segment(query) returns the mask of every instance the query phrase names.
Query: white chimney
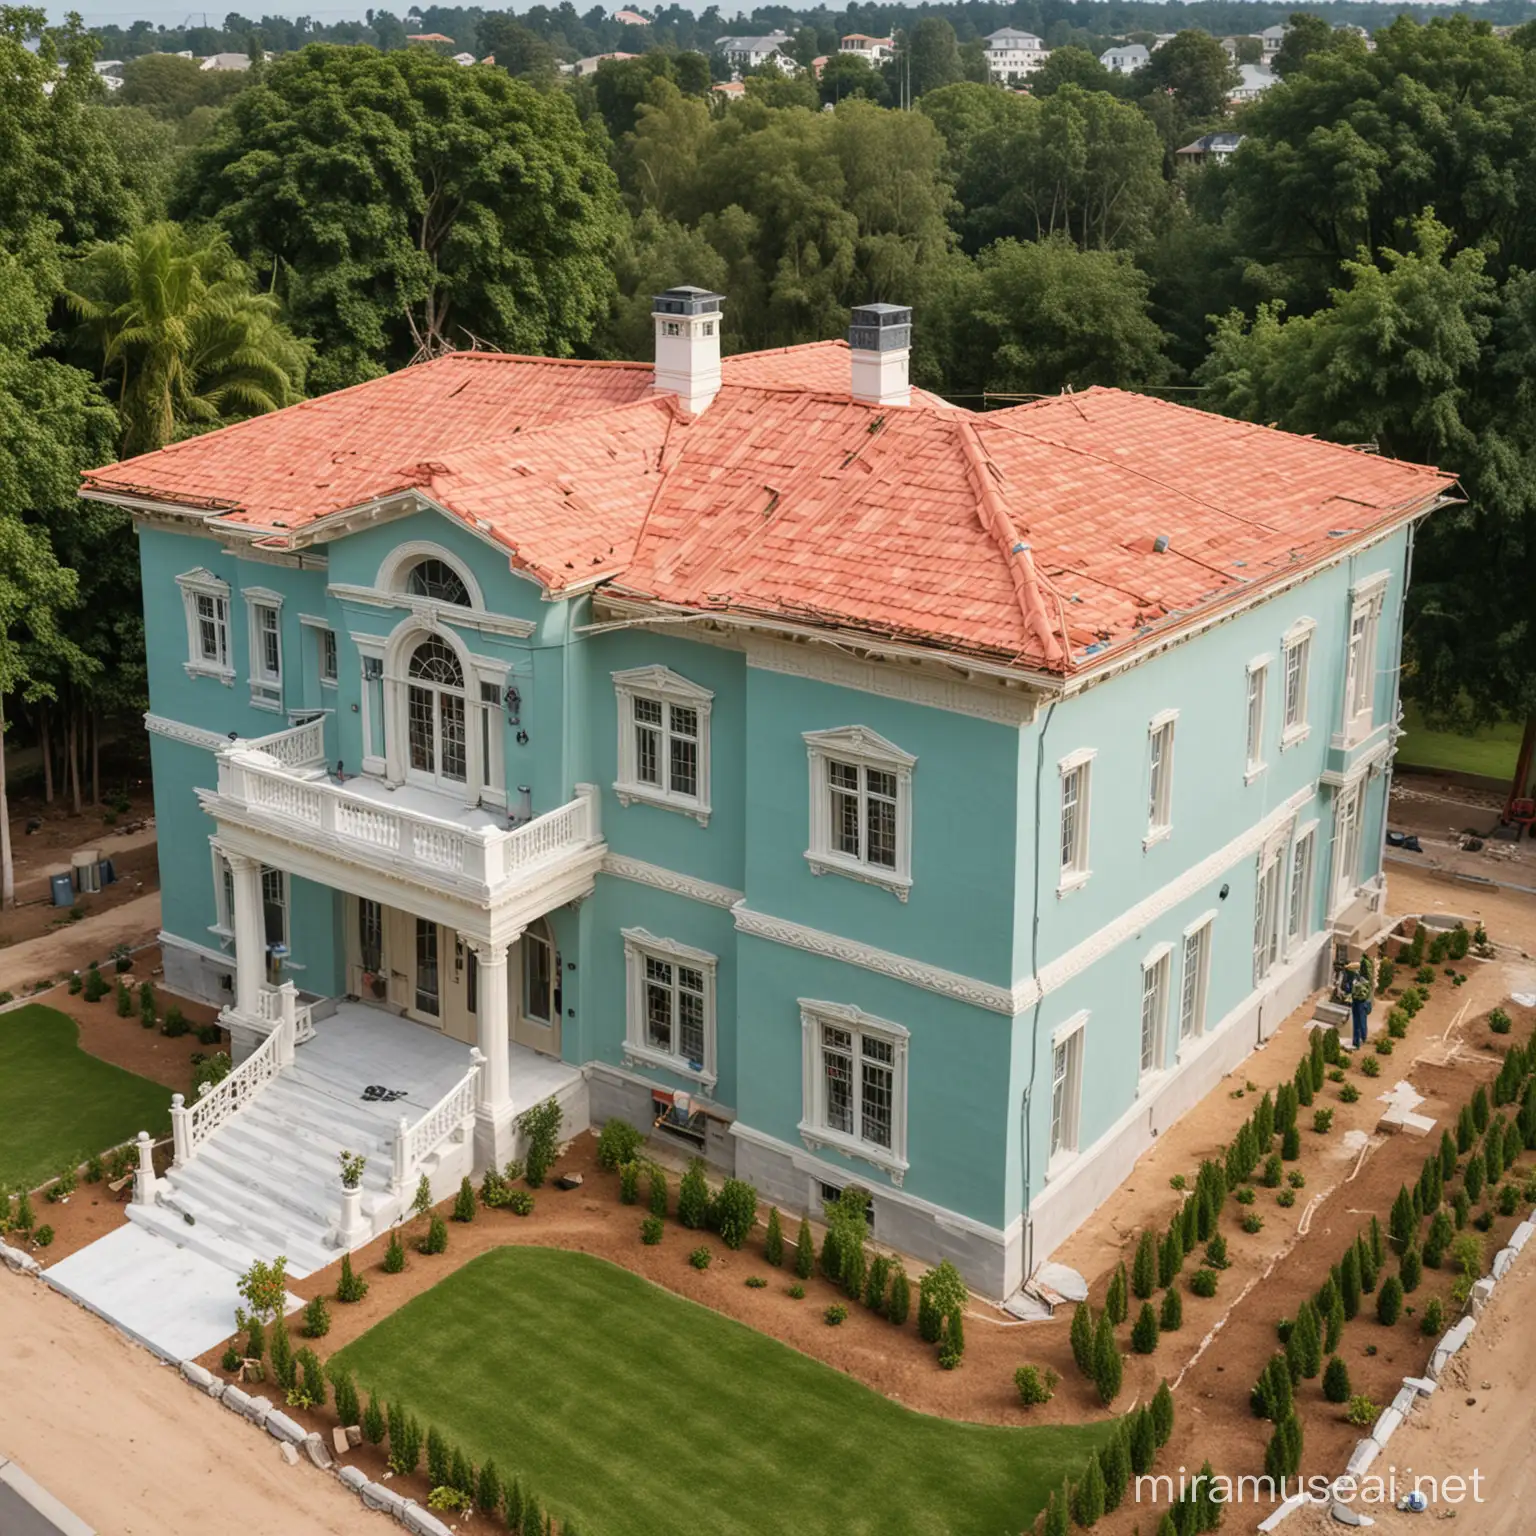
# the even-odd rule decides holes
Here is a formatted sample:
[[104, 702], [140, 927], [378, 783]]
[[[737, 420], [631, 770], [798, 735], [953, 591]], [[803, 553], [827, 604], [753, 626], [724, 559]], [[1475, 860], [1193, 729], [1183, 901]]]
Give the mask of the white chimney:
[[689, 413], [699, 414], [708, 406], [720, 389], [721, 377], [719, 328], [724, 297], [693, 286], [678, 286], [653, 297], [653, 317], [655, 324], [655, 385], [658, 390], [677, 395]]
[[912, 311], [909, 307], [883, 303], [876, 303], [853, 308], [848, 338], [851, 351], [851, 392], [854, 399], [882, 406], [906, 406], [910, 404], [909, 365]]

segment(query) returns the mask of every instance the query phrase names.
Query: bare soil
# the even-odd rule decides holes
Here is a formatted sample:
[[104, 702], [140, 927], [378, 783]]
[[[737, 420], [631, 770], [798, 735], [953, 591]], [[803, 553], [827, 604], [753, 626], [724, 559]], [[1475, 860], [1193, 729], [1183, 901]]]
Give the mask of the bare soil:
[[[1488, 836], [1499, 823], [1506, 796], [1455, 785], [1425, 774], [1399, 775], [1393, 781], [1389, 819], [1390, 829], [1418, 835], [1423, 850], [1420, 854], [1390, 849], [1389, 879], [1395, 906], [1398, 869], [1417, 867], [1462, 876], [1472, 881], [1493, 881], [1536, 889], [1536, 839], [1522, 837], [1517, 843]], [[1476, 850], [1462, 846], [1473, 835], [1483, 844]]]

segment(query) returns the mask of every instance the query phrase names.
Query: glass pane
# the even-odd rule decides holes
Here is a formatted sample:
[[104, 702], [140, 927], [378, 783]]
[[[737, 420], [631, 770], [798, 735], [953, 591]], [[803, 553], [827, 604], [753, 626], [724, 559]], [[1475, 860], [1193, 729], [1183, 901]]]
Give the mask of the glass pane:
[[872, 769], [866, 770], [868, 793], [892, 800], [896, 799], [897, 781], [893, 773]]
[[359, 926], [362, 969], [370, 973], [378, 973], [382, 967], [382, 907], [380, 903], [364, 898], [359, 901]]
[[416, 921], [416, 961], [415, 1010], [436, 1017], [440, 1011], [438, 950], [438, 931], [436, 923], [419, 917]]
[[1053, 1153], [1059, 1150], [1063, 1144], [1064, 1122], [1068, 1073], [1068, 1060], [1069, 1044], [1064, 1042], [1055, 1046], [1053, 1056], [1052, 1094], [1050, 1148]]
[[828, 1129], [850, 1135], [853, 1131], [852, 1072], [852, 1059], [844, 1050], [832, 1049], [830, 1037], [840, 1032], [827, 1031], [824, 1036], [823, 1061], [826, 1102], [826, 1125]]
[[897, 861], [896, 838], [896, 807], [893, 801], [871, 796], [867, 802], [868, 831], [867, 850], [867, 863], [894, 869]]
[[674, 705], [670, 706], [670, 729], [675, 734], [695, 738], [697, 737], [697, 712], [693, 707]]
[[472, 947], [466, 950], [465, 986], [466, 990], [466, 1008], [473, 1014], [478, 1013], [478, 956]]
[[1081, 770], [1074, 770], [1064, 777], [1062, 790], [1061, 863], [1063, 870], [1070, 870], [1076, 867], [1077, 859], [1078, 801], [1081, 783], [1080, 778]]
[[412, 568], [407, 579], [407, 591], [412, 594], [460, 606], [469, 606], [469, 595], [461, 578], [444, 562], [438, 559], [428, 559], [420, 562]]
[[894, 1074], [891, 1068], [870, 1060], [866, 1042], [865, 1058], [862, 1064], [861, 1098], [861, 1138], [866, 1142], [887, 1149], [892, 1145], [892, 1126]]
[[679, 1053], [685, 1060], [702, 1067], [705, 1053], [705, 1025], [704, 1000], [698, 993], [685, 990], [680, 989], [677, 995], [679, 1023]]
[[646, 1042], [653, 1048], [670, 1053], [672, 1049], [672, 991], [669, 986], [648, 981], [646, 988]]
[[327, 680], [336, 681], [338, 674], [337, 647], [336, 636], [334, 632], [327, 630], [322, 632], [322, 676]]
[[524, 976], [524, 1016], [547, 1023], [551, 1020], [552, 958], [550, 945], [537, 935], [529, 934], [524, 937], [523, 948]]
[[690, 738], [673, 735], [670, 740], [670, 788], [673, 793], [693, 797], [698, 794], [697, 758], [698, 742]]
[[465, 725], [465, 703], [462, 696], [440, 689], [438, 696], [441, 732], [441, 754], [440, 777], [463, 783], [467, 776], [466, 732]]
[[431, 773], [436, 770], [436, 741], [433, 691], [411, 685], [408, 689], [408, 739], [410, 768]]
[[1144, 972], [1141, 1011], [1140, 1068], [1142, 1072], [1151, 1071], [1155, 1064], [1155, 1042], [1158, 994], [1158, 968], [1154, 966]]
[[453, 650], [438, 638], [432, 637], [421, 643], [412, 654], [408, 669], [410, 677], [454, 687], [463, 687], [463, 673], [457, 656]]

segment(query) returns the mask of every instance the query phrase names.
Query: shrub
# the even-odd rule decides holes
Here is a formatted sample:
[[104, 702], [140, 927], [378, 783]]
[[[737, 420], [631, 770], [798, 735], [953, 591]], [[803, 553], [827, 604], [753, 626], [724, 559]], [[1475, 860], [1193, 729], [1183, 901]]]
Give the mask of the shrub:
[[619, 1200], [626, 1205], [634, 1205], [638, 1203], [641, 1168], [637, 1162], [629, 1161], [619, 1166]]
[[602, 1168], [611, 1172], [635, 1161], [644, 1141], [642, 1132], [621, 1119], [614, 1118], [605, 1123], [598, 1137], [597, 1150], [597, 1161]]
[[1185, 1174], [1178, 1173], [1170, 1177], [1169, 1183], [1171, 1188], [1176, 1191], [1183, 1191], [1186, 1187], [1187, 1182]]
[[845, 1321], [848, 1315], [848, 1308], [841, 1303], [832, 1303], [824, 1309], [823, 1320], [827, 1326], [839, 1326]]
[[488, 1460], [480, 1470], [475, 1489], [475, 1503], [481, 1512], [493, 1518], [499, 1514], [503, 1499], [503, 1490], [499, 1474], [492, 1460]]
[[199, 1042], [206, 1045], [218, 1045], [222, 1038], [222, 1030], [216, 1022], [197, 1027], [196, 1032]]
[[1410, 1294], [1416, 1290], [1421, 1282], [1423, 1265], [1421, 1253], [1417, 1246], [1411, 1245], [1404, 1250], [1400, 1264], [1399, 1277], [1404, 1294]]
[[1155, 1292], [1157, 1280], [1157, 1256], [1155, 1239], [1151, 1230], [1144, 1228], [1139, 1239], [1131, 1270], [1131, 1286], [1133, 1294], [1139, 1299], [1147, 1299]]
[[398, 1228], [391, 1230], [390, 1240], [385, 1253], [382, 1267], [385, 1273], [394, 1274], [402, 1272], [406, 1265], [405, 1249], [400, 1237]]
[[652, 1214], [660, 1218], [665, 1218], [668, 1213], [669, 1201], [667, 1177], [664, 1169], [654, 1163], [649, 1166], [648, 1195], [649, 1208]]
[[707, 1245], [700, 1245], [690, 1252], [687, 1260], [693, 1268], [700, 1271], [707, 1269], [712, 1261], [712, 1254]]
[[161, 1027], [162, 1033], [169, 1038], [179, 1038], [189, 1033], [191, 1027], [179, 1007], [173, 1003], [166, 1011]]
[[1373, 1251], [1362, 1238], [1357, 1237], [1356, 1246], [1362, 1292], [1368, 1294], [1374, 1291], [1380, 1267]]
[[1085, 1301], [1076, 1305], [1070, 1329], [1069, 1340], [1075, 1363], [1084, 1375], [1091, 1376], [1093, 1369], [1095, 1326], [1091, 1306]]
[[1102, 1402], [1107, 1406], [1119, 1393], [1123, 1378], [1123, 1362], [1116, 1343], [1112, 1324], [1107, 1312], [1100, 1315], [1095, 1333], [1093, 1378]]
[[273, 1325], [270, 1336], [270, 1364], [274, 1382], [286, 1391], [292, 1390], [296, 1383], [296, 1367], [290, 1341], [285, 1324], [280, 1320]]
[[734, 1250], [742, 1248], [756, 1223], [757, 1191], [750, 1183], [736, 1178], [727, 1178], [713, 1204], [713, 1225], [728, 1248]]
[[55, 1233], [51, 1225], [44, 1224], [36, 1229], [33, 1235], [33, 1242], [39, 1248], [48, 1248], [54, 1240]]
[[1216, 1294], [1217, 1284], [1217, 1276], [1214, 1270], [1202, 1268], [1195, 1271], [1190, 1277], [1189, 1286], [1192, 1293], [1199, 1297], [1210, 1298]]
[[365, 1440], [374, 1445], [379, 1445], [384, 1441], [386, 1433], [386, 1420], [384, 1411], [379, 1403], [376, 1393], [370, 1393], [369, 1402], [362, 1415], [360, 1426]]
[[1264, 1224], [1263, 1217], [1256, 1212], [1250, 1212], [1242, 1219], [1242, 1227], [1245, 1233], [1256, 1234], [1261, 1230]]
[[941, 1369], [950, 1370], [957, 1368], [963, 1357], [965, 1346], [962, 1307], [956, 1306], [946, 1318], [943, 1340], [940, 1345], [938, 1358]]
[[1096, 1456], [1091, 1456], [1084, 1474], [1075, 1491], [1073, 1515], [1078, 1525], [1084, 1528], [1091, 1528], [1103, 1516], [1105, 1509], [1105, 1485], [1101, 1466]]
[[1299, 1190], [1306, 1186], [1306, 1176], [1300, 1169], [1291, 1169], [1287, 1175], [1287, 1181], [1291, 1188]]
[[1099, 1450], [1098, 1458], [1105, 1481], [1105, 1506], [1107, 1513], [1117, 1509], [1123, 1501], [1131, 1476], [1131, 1468], [1128, 1432], [1123, 1421], [1115, 1427], [1108, 1443]]
[[1127, 1429], [1128, 1448], [1133, 1472], [1141, 1476], [1151, 1470], [1157, 1449], [1156, 1436], [1150, 1412], [1144, 1406], [1130, 1414]]
[[767, 1287], [768, 1281], [760, 1276], [754, 1275], [746, 1278], [744, 1283], [747, 1288], [756, 1289], [762, 1289]]
[[1420, 1332], [1427, 1336], [1437, 1336], [1444, 1328], [1444, 1309], [1440, 1297], [1432, 1297], [1426, 1304], [1420, 1322]]
[[1450, 1213], [1442, 1208], [1435, 1211], [1425, 1241], [1422, 1256], [1423, 1265], [1438, 1269], [1455, 1233]]
[[1298, 1065], [1293, 1079], [1296, 1091], [1297, 1103], [1303, 1107], [1308, 1107], [1312, 1104], [1314, 1092], [1310, 1062], [1304, 1058]]
[[1287, 1161], [1293, 1161], [1300, 1156], [1300, 1137], [1298, 1127], [1293, 1123], [1287, 1127], [1284, 1133], [1282, 1143], [1282, 1156]]
[[438, 1485], [432, 1487], [428, 1495], [427, 1505], [429, 1509], [463, 1513], [470, 1511], [473, 1501], [471, 1496], [461, 1491], [456, 1486]]
[[1223, 1234], [1217, 1233], [1211, 1237], [1210, 1241], [1206, 1244], [1205, 1253], [1207, 1264], [1214, 1269], [1223, 1269], [1227, 1267], [1228, 1261], [1226, 1240]]
[[799, 1300], [804, 1299], [806, 1293], [804, 1285], [797, 1282], [790, 1285], [787, 1289], [787, 1293], [792, 1299]]
[[214, 1085], [222, 1081], [232, 1069], [231, 1057], [227, 1052], [219, 1051], [205, 1057], [195, 1052], [191, 1059], [193, 1065], [192, 1096], [194, 1100], [198, 1097], [204, 1084]]
[[1515, 1214], [1520, 1192], [1513, 1183], [1505, 1183], [1499, 1192], [1497, 1209], [1501, 1215], [1508, 1216]]
[[895, 1326], [903, 1326], [909, 1314], [910, 1306], [910, 1281], [904, 1269], [899, 1263], [894, 1263], [886, 1306], [886, 1318]]
[[355, 1384], [350, 1373], [344, 1370], [336, 1370], [332, 1376], [335, 1409], [341, 1426], [346, 1427], [360, 1424], [361, 1414], [359, 1400]]
[[1330, 1130], [1334, 1112], [1330, 1107], [1314, 1110], [1313, 1125], [1314, 1132], [1321, 1134], [1327, 1134]]
[[1105, 1310], [1109, 1316], [1111, 1323], [1117, 1326], [1125, 1322], [1128, 1314], [1128, 1287], [1125, 1267], [1122, 1261], [1117, 1267], [1106, 1294]]
[[422, 1446], [422, 1431], [418, 1420], [395, 1404], [391, 1404], [389, 1411], [389, 1468], [398, 1475], [413, 1475], [419, 1463]]
[[1144, 1304], [1132, 1330], [1131, 1340], [1133, 1349], [1140, 1354], [1150, 1354], [1156, 1351], [1159, 1335], [1159, 1328], [1157, 1316], [1151, 1302], [1147, 1300]]
[[1407, 1014], [1401, 1007], [1394, 1007], [1388, 1013], [1386, 1024], [1389, 1037], [1393, 1039], [1401, 1039], [1406, 1037], [1409, 1019]]
[[68, 984], [68, 990], [71, 995], [78, 995], [82, 992], [83, 986], [83, 980], [79, 972], [77, 971], [71, 974]]
[[963, 1309], [969, 1293], [955, 1265], [946, 1260], [924, 1273], [919, 1282], [918, 1326], [920, 1335], [925, 1342], [937, 1344], [941, 1338], [945, 1319], [956, 1310]]
[[1380, 1062], [1376, 1056], [1366, 1056], [1361, 1059], [1359, 1064], [1361, 1073], [1366, 1076], [1372, 1078], [1379, 1076], [1380, 1070]]
[[1161, 1449], [1171, 1438], [1175, 1422], [1174, 1403], [1171, 1390], [1165, 1379], [1160, 1384], [1150, 1403], [1149, 1411], [1155, 1444]]
[[1182, 1300], [1180, 1291], [1171, 1285], [1164, 1295], [1159, 1318], [1159, 1327], [1162, 1332], [1174, 1332], [1182, 1327]]
[[677, 1214], [682, 1225], [692, 1230], [702, 1230], [707, 1225], [710, 1203], [709, 1191], [705, 1173], [706, 1166], [702, 1158], [696, 1157], [691, 1160], [680, 1184]]
[[1470, 1198], [1464, 1188], [1457, 1191], [1452, 1202], [1455, 1228], [1459, 1231], [1465, 1227], [1470, 1213]]
[[1296, 1199], [1296, 1190], [1289, 1188], [1279, 1190], [1276, 1196], [1276, 1204], [1286, 1209], [1294, 1206]]
[[1478, 1153], [1468, 1158], [1463, 1177], [1464, 1189], [1470, 1201], [1477, 1202], [1484, 1188], [1486, 1168], [1482, 1155]]
[[62, 1170], [45, 1192], [45, 1198], [51, 1203], [56, 1203], [73, 1194], [77, 1187], [77, 1174], [74, 1168], [68, 1167]]
[[1184, 1256], [1180, 1219], [1175, 1218], [1171, 1223], [1159, 1247], [1158, 1258], [1158, 1284], [1165, 1288], [1171, 1285], [1182, 1268]]
[[559, 1135], [563, 1117], [558, 1102], [552, 1097], [520, 1114], [517, 1123], [526, 1140], [524, 1177], [529, 1187], [540, 1188], [558, 1153]]
[[328, 1304], [323, 1295], [317, 1295], [308, 1302], [305, 1308], [302, 1331], [307, 1338], [321, 1338], [330, 1331], [331, 1319]]
[[1355, 1394], [1350, 1397], [1346, 1414], [1346, 1421], [1354, 1427], [1365, 1428], [1373, 1425], [1380, 1411], [1372, 1400], [1365, 1394]]
[[1394, 1043], [1392, 1039], [1387, 1037], [1377, 1038], [1374, 1047], [1377, 1055], [1383, 1057], [1391, 1056], [1394, 1051]]
[[1235, 1198], [1238, 1203], [1247, 1206], [1252, 1205], [1256, 1198], [1254, 1190], [1250, 1187], [1245, 1187], [1236, 1191]]
[[1250, 1404], [1256, 1416], [1280, 1423], [1293, 1411], [1294, 1386], [1289, 1363], [1284, 1354], [1276, 1353], [1267, 1362], [1250, 1394]]
[[434, 1255], [444, 1253], [448, 1245], [448, 1232], [446, 1223], [439, 1213], [434, 1212], [431, 1216], [428, 1231], [419, 1244], [419, 1250], [425, 1255]]
[[661, 1218], [654, 1215], [647, 1215], [641, 1222], [640, 1230], [642, 1243], [648, 1246], [658, 1245], [662, 1240], [664, 1229], [664, 1224]]
[[797, 1278], [803, 1280], [809, 1278], [813, 1271], [814, 1261], [814, 1248], [810, 1226], [807, 1218], [802, 1217], [797, 1234], [796, 1251], [794, 1271]]
[[233, 1374], [239, 1371], [242, 1361], [239, 1350], [233, 1344], [225, 1349], [220, 1361], [221, 1367], [226, 1373]]
[[767, 1225], [764, 1255], [766, 1262], [775, 1267], [783, 1267], [784, 1246], [780, 1215], [777, 1207], [771, 1207]]
[[1501, 1035], [1509, 1033], [1511, 1029], [1511, 1019], [1509, 1014], [1501, 1008], [1495, 1008], [1488, 1014], [1488, 1023], [1491, 1031]]
[[[343, 1254], [341, 1270], [336, 1292], [337, 1299], [344, 1303], [353, 1303], [362, 1301], [366, 1295], [369, 1287], [367, 1281], [354, 1273], [349, 1254]], [[443, 1241], [446, 1247], [446, 1233]]]
[[1358, 1087], [1351, 1083], [1345, 1083], [1342, 1087], [1339, 1095], [1341, 1102], [1348, 1104], [1356, 1103], [1361, 1096]]
[[870, 1265], [863, 1296], [864, 1305], [878, 1315], [884, 1315], [889, 1278], [891, 1266], [891, 1261], [883, 1256], [877, 1256]]
[[1057, 1374], [1049, 1367], [1042, 1368], [1031, 1365], [1022, 1365], [1014, 1372], [1014, 1380], [1022, 1405], [1029, 1406], [1044, 1404], [1052, 1399], [1058, 1380]]
[[428, 1176], [422, 1172], [412, 1202], [412, 1213], [417, 1216], [425, 1216], [429, 1214], [433, 1204]]
[[1400, 1318], [1403, 1302], [1403, 1286], [1401, 1281], [1396, 1275], [1388, 1277], [1381, 1287], [1377, 1302], [1377, 1310], [1378, 1320], [1385, 1326], [1393, 1326]]
[[1474, 1092], [1471, 1102], [1471, 1116], [1476, 1132], [1480, 1135], [1486, 1132], [1489, 1123], [1490, 1113], [1489, 1102], [1486, 1089], [1480, 1085]]
[[[85, 979], [83, 993], [85, 1001], [93, 1003], [100, 1000], [110, 989], [110, 985], [93, 963]], [[8, 996], [4, 1001], [10, 1001]]]
[[323, 1409], [327, 1399], [326, 1380], [321, 1362], [313, 1350], [306, 1347], [299, 1350], [295, 1358], [299, 1373], [300, 1391], [306, 1401], [300, 1405]]
[[1261, 1181], [1267, 1188], [1278, 1188], [1283, 1181], [1284, 1171], [1281, 1156], [1271, 1154], [1266, 1160]]

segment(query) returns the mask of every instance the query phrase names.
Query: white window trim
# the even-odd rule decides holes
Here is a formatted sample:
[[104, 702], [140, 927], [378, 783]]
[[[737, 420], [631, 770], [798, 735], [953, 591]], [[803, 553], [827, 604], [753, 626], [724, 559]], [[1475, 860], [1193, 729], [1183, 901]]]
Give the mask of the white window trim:
[[[710, 719], [714, 693], [660, 664], [611, 673], [617, 701], [618, 729], [617, 775], [613, 788], [621, 806], [641, 803], [693, 817], [702, 826], [707, 826], [711, 815], [710, 760]], [[665, 711], [674, 704], [695, 709], [698, 719], [697, 796], [688, 796], [639, 781], [633, 706], [636, 697], [657, 701]]]
[[[372, 752], [374, 733], [379, 735], [379, 745], [384, 746], [383, 736], [388, 710], [386, 691], [382, 681], [388, 637], [350, 631], [350, 637], [358, 652], [359, 709], [362, 753], [361, 766], [364, 773], [383, 777], [387, 771], [387, 758], [384, 752]], [[379, 670], [380, 719], [373, 720], [374, 709], [367, 673], [370, 663], [376, 663]]]
[[[1179, 710], [1167, 709], [1154, 716], [1149, 723], [1147, 759], [1149, 776], [1148, 781], [1149, 815], [1148, 830], [1141, 845], [1145, 851], [1168, 838], [1173, 830], [1172, 805], [1173, 771]], [[1158, 806], [1151, 806], [1151, 747], [1158, 733], [1166, 729], [1168, 733], [1167, 748], [1162, 766], [1162, 781]]]
[[209, 926], [209, 931], [227, 943], [234, 940], [234, 916], [230, 906], [224, 878], [225, 872], [230, 869], [228, 859], [222, 848], [215, 844], [211, 844], [215, 914], [215, 923]]
[[[375, 582], [377, 592], [390, 594], [403, 604], [423, 613], [430, 613], [452, 622], [456, 616], [482, 614], [487, 610], [484, 593], [473, 571], [463, 559], [444, 547], [428, 541], [416, 540], [396, 545], [381, 563]], [[410, 571], [427, 558], [439, 560], [456, 574], [463, 583], [471, 604], [468, 608], [407, 592], [406, 585]]]
[[[1297, 828], [1292, 844], [1286, 889], [1286, 908], [1283, 950], [1288, 960], [1312, 934], [1312, 919], [1315, 903], [1317, 837], [1319, 822], [1315, 819]], [[1307, 887], [1304, 893], [1300, 928], [1294, 932], [1291, 927], [1291, 901], [1298, 859], [1305, 849], [1307, 856]]]
[[[1211, 908], [1185, 927], [1181, 935], [1180, 1012], [1179, 1021], [1180, 1033], [1175, 1062], [1182, 1064], [1188, 1052], [1199, 1046], [1205, 1040], [1209, 1000], [1209, 989], [1214, 939], [1214, 922], [1218, 912]], [[1182, 1033], [1184, 968], [1188, 963], [1188, 941], [1203, 933], [1204, 937], [1201, 971], [1198, 981], [1193, 1027], [1187, 1036]]]
[[[250, 668], [251, 707], [281, 714], [283, 710], [283, 671], [281, 612], [284, 600], [282, 594], [266, 588], [251, 587], [243, 589], [242, 595], [246, 604]], [[271, 609], [275, 615], [278, 650], [278, 663], [275, 676], [266, 672], [258, 614], [258, 609]]]
[[[1282, 638], [1280, 677], [1282, 722], [1280, 746], [1282, 752], [1306, 740], [1310, 734], [1310, 673], [1312, 642], [1317, 627], [1315, 619], [1304, 617], [1292, 625]], [[1299, 692], [1299, 718], [1294, 723], [1286, 720], [1289, 665], [1292, 650], [1305, 646], [1301, 669]]]
[[1140, 1008], [1138, 1008], [1138, 1060], [1139, 1080], [1138, 1093], [1164, 1072], [1166, 1066], [1167, 1032], [1171, 987], [1173, 946], [1171, 942], [1163, 942], [1155, 946], [1141, 961], [1141, 997], [1144, 997], [1147, 973], [1156, 969], [1161, 969], [1157, 1015], [1154, 1022], [1152, 1065], [1144, 1069], [1140, 1068]]
[[[1365, 739], [1375, 730], [1374, 714], [1376, 675], [1376, 657], [1380, 643], [1380, 622], [1391, 571], [1382, 570], [1354, 584], [1350, 589], [1351, 605], [1345, 635], [1345, 674], [1342, 724], [1336, 744], [1348, 750]], [[1369, 669], [1370, 681], [1365, 704], [1359, 711], [1350, 712], [1351, 698], [1357, 687], [1357, 673], [1350, 656], [1350, 640], [1356, 620], [1364, 613], [1367, 617], [1364, 653], [1360, 660]]]
[[[657, 937], [642, 928], [621, 929], [625, 949], [626, 1013], [625, 1064], [659, 1068], [693, 1080], [712, 1090], [717, 1081], [717, 956], [671, 939]], [[662, 1051], [650, 1045], [645, 1036], [645, 978], [644, 961], [647, 956], [675, 965], [682, 965], [702, 972], [704, 984], [704, 1061], [699, 1070], [678, 1053]], [[682, 1033], [674, 1019], [674, 1040]]]
[[[327, 619], [313, 615], [299, 614], [300, 625], [316, 632], [315, 641], [318, 648], [317, 671], [322, 688], [337, 689], [339, 682], [340, 658], [339, 635]], [[337, 666], [337, 676], [327, 677], [325, 671], [325, 634], [330, 634], [335, 642]]]
[[1070, 867], [1061, 866], [1057, 888], [1058, 899], [1088, 883], [1092, 875], [1090, 830], [1092, 787], [1092, 764], [1097, 755], [1097, 748], [1079, 748], [1058, 761], [1058, 813], [1056, 829], [1058, 844], [1060, 839], [1060, 820], [1065, 778], [1080, 767], [1086, 769], [1079, 803], [1076, 862]]
[[[231, 686], [236, 674], [231, 659], [230, 585], [205, 568], [197, 568], [177, 576], [176, 581], [181, 591], [186, 615], [188, 651], [184, 667], [189, 676], [211, 676]], [[196, 599], [202, 595], [222, 604], [222, 623], [225, 659], [223, 664], [207, 660], [201, 656]]]
[[[912, 884], [912, 772], [918, 759], [867, 727], [852, 726], [803, 734], [808, 754], [809, 782], [809, 846], [804, 855], [814, 875], [835, 873], [888, 890], [906, 903]], [[832, 848], [831, 788], [828, 764], [835, 759], [893, 774], [896, 780], [896, 862], [893, 868], [869, 863]]]
[[[910, 1032], [902, 1025], [874, 1016], [855, 1006], [801, 998], [799, 1002], [802, 1024], [802, 1117], [797, 1130], [809, 1150], [827, 1148], [885, 1171], [899, 1188], [910, 1165], [907, 1158], [907, 1120]], [[866, 1034], [886, 1040], [893, 1046], [891, 1126], [891, 1148], [884, 1149], [851, 1135], [829, 1129], [826, 1125], [824, 1086], [821, 1058], [821, 1028], [826, 1023], [855, 1035], [854, 1057], [856, 1066], [860, 1058], [857, 1038]], [[856, 1074], [855, 1083], [862, 1092], [861, 1078]]]
[[[1272, 659], [1272, 655], [1266, 654], [1249, 660], [1246, 668], [1244, 706], [1245, 750], [1244, 784], [1251, 784], [1266, 770], [1267, 763], [1263, 755], [1269, 698], [1269, 681], [1268, 672]], [[1260, 677], [1259, 717], [1258, 738], [1256, 744], [1258, 757], [1248, 755], [1249, 697], [1256, 674]]]
[[[1051, 1040], [1051, 1092], [1047, 1098], [1047, 1164], [1044, 1177], [1048, 1183], [1077, 1161], [1080, 1155], [1082, 1088], [1086, 1025], [1090, 1016], [1088, 1010], [1082, 1010], [1067, 1020], [1053, 1032]], [[1068, 1094], [1063, 1116], [1063, 1133], [1060, 1147], [1054, 1150], [1050, 1146], [1054, 1088], [1054, 1053], [1063, 1044], [1072, 1048], [1068, 1064]]]

